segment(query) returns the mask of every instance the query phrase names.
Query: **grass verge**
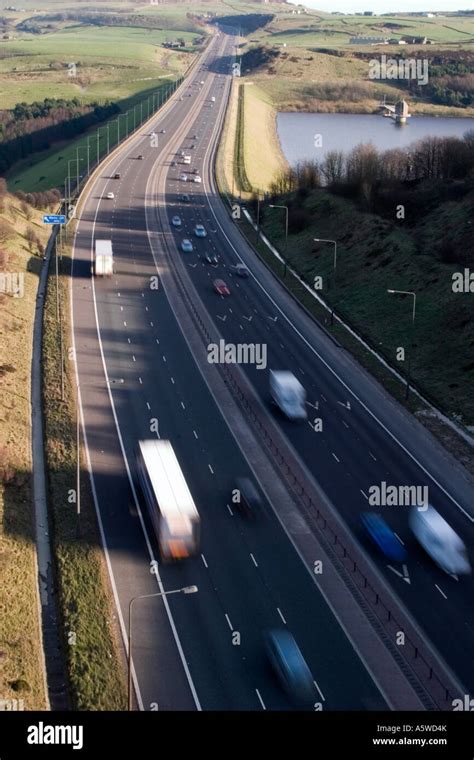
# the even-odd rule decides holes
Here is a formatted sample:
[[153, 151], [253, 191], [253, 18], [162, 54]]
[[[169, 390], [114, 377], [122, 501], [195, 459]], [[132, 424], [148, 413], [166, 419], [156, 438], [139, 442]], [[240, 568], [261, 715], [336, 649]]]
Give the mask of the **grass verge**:
[[67, 346], [71, 346], [69, 312], [69, 277], [71, 260], [69, 252], [63, 256], [59, 286], [65, 351], [64, 401], [61, 401], [61, 378], [60, 335], [56, 315], [56, 296], [55, 281], [51, 273], [45, 306], [43, 355], [44, 387], [45, 432], [51, 524], [54, 540], [62, 629], [62, 634], [72, 707], [81, 710], [126, 710], [126, 691], [121, 644], [119, 639], [115, 608], [100, 540], [87, 469], [81, 459], [81, 517], [79, 534], [74, 496], [76, 485], [76, 411], [74, 363], [67, 360]]

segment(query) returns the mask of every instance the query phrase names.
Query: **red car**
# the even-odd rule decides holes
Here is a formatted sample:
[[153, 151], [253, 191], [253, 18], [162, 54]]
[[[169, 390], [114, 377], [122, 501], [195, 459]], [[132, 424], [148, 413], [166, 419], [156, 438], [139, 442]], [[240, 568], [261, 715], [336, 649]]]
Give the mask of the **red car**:
[[228, 296], [230, 295], [230, 291], [226, 283], [221, 279], [215, 279], [213, 282], [213, 286], [215, 291], [220, 295], [224, 296]]

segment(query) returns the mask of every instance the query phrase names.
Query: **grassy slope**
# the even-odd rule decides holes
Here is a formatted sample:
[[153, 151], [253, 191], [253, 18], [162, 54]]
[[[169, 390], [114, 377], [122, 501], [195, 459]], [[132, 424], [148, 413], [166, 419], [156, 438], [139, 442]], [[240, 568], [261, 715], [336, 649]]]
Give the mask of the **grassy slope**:
[[[417, 382], [446, 413], [461, 415], [465, 424], [474, 425], [474, 410], [472, 349], [474, 345], [474, 320], [471, 301], [472, 294], [456, 294], [452, 292], [452, 272], [464, 270], [460, 265], [442, 264], [435, 253], [438, 241], [448, 236], [454, 241], [470, 223], [474, 209], [474, 190], [462, 202], [442, 204], [426, 216], [411, 230], [404, 227], [403, 222], [391, 223], [375, 215], [361, 212], [349, 201], [321, 192], [316, 193], [305, 201], [305, 206], [312, 216], [313, 222], [304, 232], [289, 237], [290, 261], [312, 283], [316, 275], [322, 275], [326, 286], [322, 294], [402, 372], [404, 365], [396, 361], [396, 348], [401, 345], [408, 352], [411, 340], [411, 302], [387, 294], [387, 288], [417, 291], [417, 310], [412, 372]], [[277, 213], [267, 210], [264, 229], [281, 250], [284, 245], [284, 231]], [[337, 282], [332, 279], [333, 247], [314, 244], [313, 238], [317, 237], [338, 240], [338, 259]], [[415, 236], [419, 241], [419, 248], [414, 245]]]
[[[12, 238], [0, 247], [9, 252], [9, 261], [4, 271], [24, 274], [24, 297], [16, 298], [6, 295], [0, 296], [0, 366], [0, 465], [2, 472], [0, 488], [0, 648], [2, 655], [0, 662], [0, 699], [24, 699], [25, 710], [46, 709], [40, 639], [39, 621], [36, 612], [38, 608], [36, 555], [34, 539], [31, 472], [30, 376], [32, 328], [41, 259], [31, 252], [24, 236], [27, 227], [32, 227], [45, 244], [47, 236], [39, 211], [34, 211], [32, 219], [28, 221], [20, 210], [18, 200], [9, 195], [0, 219], [12, 225]], [[25, 683], [16, 690], [15, 685], [19, 680]]]
[[246, 173], [252, 186], [260, 191], [266, 189], [279, 169], [286, 165], [276, 133], [275, 118], [275, 112], [268, 98], [260, 88], [247, 84], [244, 88], [244, 160]]

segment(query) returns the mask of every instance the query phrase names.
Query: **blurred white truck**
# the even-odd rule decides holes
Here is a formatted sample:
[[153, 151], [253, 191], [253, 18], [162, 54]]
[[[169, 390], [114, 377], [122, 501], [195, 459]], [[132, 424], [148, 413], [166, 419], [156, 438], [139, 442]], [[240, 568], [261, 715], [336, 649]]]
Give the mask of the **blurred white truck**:
[[307, 413], [305, 404], [306, 400], [306, 393], [304, 388], [295, 376], [290, 371], [270, 370], [270, 392], [273, 401], [288, 418], [292, 420], [303, 420], [307, 419]]
[[95, 261], [94, 270], [95, 276], [111, 276], [113, 273], [113, 259], [112, 244], [111, 240], [99, 239], [95, 241]]

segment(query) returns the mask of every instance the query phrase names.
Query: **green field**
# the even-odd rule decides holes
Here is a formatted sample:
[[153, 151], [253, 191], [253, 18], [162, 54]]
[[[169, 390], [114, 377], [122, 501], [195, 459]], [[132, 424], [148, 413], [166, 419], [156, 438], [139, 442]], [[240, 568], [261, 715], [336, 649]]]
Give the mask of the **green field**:
[[470, 16], [459, 17], [413, 18], [405, 16], [381, 17], [337, 16], [310, 12], [299, 15], [280, 15], [263, 30], [251, 36], [272, 44], [284, 44], [309, 48], [317, 46], [341, 46], [348, 45], [350, 38], [354, 36], [399, 38], [406, 35], [427, 38], [438, 44], [466, 43], [471, 45], [474, 40], [474, 18]]
[[[189, 46], [196, 34], [190, 32], [172, 33], [163, 30], [122, 27], [111, 28], [101, 27], [79, 27], [39, 36], [30, 35], [22, 41], [12, 40], [5, 45], [4, 53], [10, 57], [0, 58], [0, 86], [2, 90], [2, 108], [12, 108], [17, 102], [39, 100], [47, 97], [66, 98], [76, 97], [85, 102], [112, 100], [122, 100], [150, 87], [150, 83], [165, 75], [173, 75], [184, 70], [189, 61], [189, 54], [161, 47], [164, 40], [183, 37]], [[69, 76], [68, 64], [76, 64], [76, 76]], [[62, 64], [63, 68], [52, 68]]]

